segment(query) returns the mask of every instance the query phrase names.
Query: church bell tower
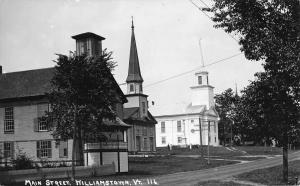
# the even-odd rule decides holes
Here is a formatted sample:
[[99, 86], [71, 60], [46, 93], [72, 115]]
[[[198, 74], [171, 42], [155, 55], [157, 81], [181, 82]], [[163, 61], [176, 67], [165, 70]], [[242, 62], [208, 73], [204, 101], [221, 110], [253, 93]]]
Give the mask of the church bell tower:
[[135, 107], [139, 107], [140, 109], [140, 116], [147, 116], [148, 110], [148, 108], [147, 95], [143, 94], [143, 80], [140, 69], [136, 43], [135, 37], [133, 20], [132, 19], [131, 34], [131, 42], [130, 51], [129, 62], [128, 75], [126, 80], [127, 86], [127, 94], [126, 96], [128, 100], [128, 103], [125, 103], [124, 107], [127, 108]]

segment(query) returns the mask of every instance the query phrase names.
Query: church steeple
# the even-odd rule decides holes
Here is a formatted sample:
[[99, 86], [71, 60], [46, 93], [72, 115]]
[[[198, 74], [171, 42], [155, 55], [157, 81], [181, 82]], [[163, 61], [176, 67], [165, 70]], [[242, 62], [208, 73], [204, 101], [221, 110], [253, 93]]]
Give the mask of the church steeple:
[[131, 42], [130, 51], [129, 64], [128, 75], [126, 81], [128, 83], [142, 83], [143, 81], [143, 79], [141, 75], [140, 69], [138, 56], [136, 43], [135, 38], [134, 30], [133, 19], [132, 20], [132, 24], [131, 29], [132, 27]]

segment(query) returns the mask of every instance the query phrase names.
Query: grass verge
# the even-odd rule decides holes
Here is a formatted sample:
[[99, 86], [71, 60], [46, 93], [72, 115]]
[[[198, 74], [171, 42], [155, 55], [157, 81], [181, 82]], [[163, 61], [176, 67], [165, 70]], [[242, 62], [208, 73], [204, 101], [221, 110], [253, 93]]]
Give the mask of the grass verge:
[[[236, 179], [241, 180], [249, 181], [268, 185], [280, 185], [285, 184], [282, 180], [282, 165], [278, 166], [277, 166], [264, 169], [260, 169], [245, 173], [235, 176]], [[295, 180], [296, 175], [300, 181], [300, 160], [295, 161], [289, 162], [289, 180], [293, 183]]]

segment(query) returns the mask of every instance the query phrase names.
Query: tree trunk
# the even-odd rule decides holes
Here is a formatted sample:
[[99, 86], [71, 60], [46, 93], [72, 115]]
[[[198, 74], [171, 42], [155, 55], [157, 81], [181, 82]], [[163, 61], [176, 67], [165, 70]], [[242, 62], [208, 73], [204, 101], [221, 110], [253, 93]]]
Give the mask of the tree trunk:
[[83, 136], [82, 131], [81, 124], [79, 124], [78, 131], [77, 130], [78, 134], [77, 132], [78, 136], [78, 147], [77, 151], [78, 150], [77, 152], [78, 158], [77, 160], [79, 161], [78, 164], [79, 166], [83, 166], [84, 164], [84, 160], [83, 145], [83, 141], [82, 134]]
[[75, 159], [76, 154], [75, 156], [76, 150], [76, 140], [77, 142], [76, 135], [77, 137], [76, 132], [77, 132], [76, 128], [77, 128], [74, 120], [74, 124], [73, 128], [74, 126], [73, 137], [72, 152], [72, 175], [71, 180], [74, 181], [75, 181], [75, 160], [76, 158]]
[[283, 140], [283, 181], [286, 183], [288, 183], [288, 136], [287, 131], [284, 131]]

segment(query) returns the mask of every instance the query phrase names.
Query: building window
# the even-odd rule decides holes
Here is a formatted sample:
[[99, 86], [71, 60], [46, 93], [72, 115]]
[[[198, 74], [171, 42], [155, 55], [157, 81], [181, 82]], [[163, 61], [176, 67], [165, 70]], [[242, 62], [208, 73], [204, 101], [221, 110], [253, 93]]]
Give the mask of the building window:
[[177, 132], [182, 132], [181, 121], [177, 121]]
[[142, 102], [142, 111], [144, 115], [146, 112], [146, 106], [145, 102]]
[[4, 133], [14, 133], [14, 111], [13, 107], [8, 107], [6, 108], [5, 109], [4, 125]]
[[140, 136], [141, 135], [141, 131], [139, 127], [137, 127], [136, 130], [136, 135]]
[[47, 121], [45, 117], [42, 117], [38, 118], [38, 130], [41, 131], [48, 131], [48, 126]]
[[140, 92], [144, 91], [143, 90], [143, 89], [142, 85], [138, 86], [140, 87]]
[[145, 136], [147, 136], [147, 127], [143, 127], [142, 135]]
[[149, 133], [150, 136], [154, 136], [154, 133], [155, 127], [151, 127], [149, 131], [150, 135]]
[[60, 158], [67, 157], [68, 157], [68, 145], [67, 141], [62, 140], [60, 141], [59, 142], [59, 156]]
[[202, 76], [198, 76], [198, 84], [201, 85], [202, 85]]
[[194, 122], [193, 118], [191, 121], [192, 125]]
[[161, 140], [162, 144], [166, 144], [166, 137], [163, 137], [161, 138], [162, 142]]
[[37, 157], [40, 158], [51, 158], [52, 156], [52, 154], [51, 141], [37, 141]]
[[144, 138], [144, 149], [147, 149], [148, 147], [148, 139], [146, 138]]
[[177, 140], [178, 140], [178, 144], [181, 144], [182, 142], [182, 137], [178, 137]]
[[216, 133], [216, 123], [214, 121], [214, 133]]
[[133, 92], [134, 90], [134, 85], [132, 84], [130, 84], [130, 92]]
[[13, 146], [13, 142], [4, 142], [4, 158], [12, 158], [13, 156], [13, 151], [14, 147]]
[[161, 122], [161, 133], [165, 133], [166, 132], [165, 127], [165, 122]]
[[215, 138], [215, 144], [216, 142], [216, 136]]

